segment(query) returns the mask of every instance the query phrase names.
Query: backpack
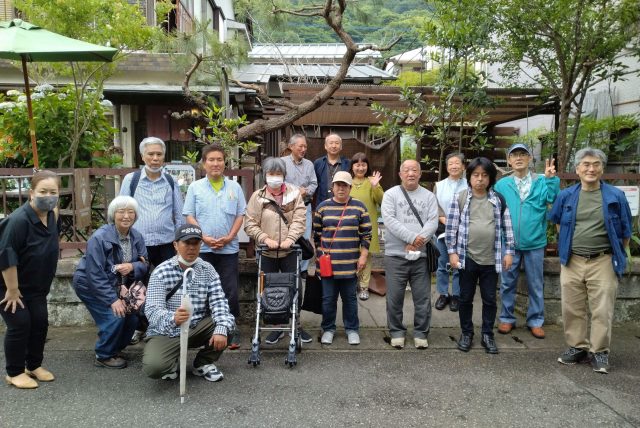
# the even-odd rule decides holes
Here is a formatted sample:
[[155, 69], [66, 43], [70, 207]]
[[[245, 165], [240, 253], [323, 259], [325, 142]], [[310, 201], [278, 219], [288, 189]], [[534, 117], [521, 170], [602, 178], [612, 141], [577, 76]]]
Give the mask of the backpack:
[[[137, 188], [139, 181], [141, 177], [141, 170], [135, 171], [130, 184], [129, 188], [130, 196], [133, 197]], [[164, 176], [169, 183], [171, 188], [172, 194], [172, 215], [175, 219], [175, 206], [173, 197], [173, 193], [175, 189], [175, 182], [172, 176], [167, 173], [163, 173]]]
[[[505, 217], [504, 216], [504, 214], [507, 204], [506, 206], [506, 201], [503, 195], [500, 193], [494, 190], [494, 192], [500, 201], [501, 209], [500, 208], [501, 218]], [[464, 190], [458, 194], [458, 198], [459, 208], [461, 211], [464, 206], [464, 203], [466, 199], [468, 194], [468, 190], [466, 189]]]

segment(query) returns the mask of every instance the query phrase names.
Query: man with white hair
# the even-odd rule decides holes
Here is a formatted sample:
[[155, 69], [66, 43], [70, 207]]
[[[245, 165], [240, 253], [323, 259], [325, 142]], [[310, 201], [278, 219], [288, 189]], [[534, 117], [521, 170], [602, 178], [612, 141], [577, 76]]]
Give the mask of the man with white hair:
[[179, 187], [170, 175], [162, 173], [166, 148], [164, 142], [156, 137], [147, 137], [140, 142], [139, 149], [145, 167], [140, 170], [126, 175], [123, 180], [120, 191], [120, 195], [132, 196], [139, 204], [139, 219], [135, 228], [142, 233], [146, 244], [150, 262], [155, 266], [176, 255], [173, 246], [173, 237], [175, 229], [185, 222], [182, 215], [183, 199]]
[[558, 246], [561, 269], [560, 276], [562, 315], [565, 340], [569, 348], [558, 357], [558, 362], [569, 365], [590, 360], [595, 372], [606, 374], [609, 368], [609, 355], [614, 309], [619, 278], [625, 272], [630, 252], [629, 246], [632, 228], [630, 207], [624, 193], [601, 179], [607, 160], [606, 155], [600, 150], [586, 147], [575, 154], [575, 166], [580, 182], [560, 192], [549, 214], [549, 220], [556, 224], [559, 231]]
[[[166, 149], [165, 144], [162, 140], [156, 137], [147, 137], [142, 140], [139, 146], [140, 154], [145, 165], [141, 170], [128, 174], [124, 177], [120, 190], [120, 195], [133, 197], [138, 203], [138, 220], [135, 227], [143, 236], [151, 265], [157, 266], [175, 255], [173, 244], [174, 230], [185, 222], [182, 215], [183, 199], [178, 185], [169, 174], [162, 173]], [[132, 344], [138, 343], [146, 327], [146, 321], [142, 320], [132, 339]]]
[[[305, 229], [303, 237], [310, 240], [312, 227], [312, 217], [311, 202], [318, 185], [312, 161], [305, 158], [307, 147], [306, 137], [301, 134], [295, 134], [290, 138], [288, 146], [291, 151], [290, 155], [281, 158], [285, 163], [286, 171], [285, 178], [285, 182], [297, 186], [300, 190], [304, 202], [306, 207], [306, 220]], [[306, 276], [309, 260], [304, 260], [301, 265], [302, 276]]]

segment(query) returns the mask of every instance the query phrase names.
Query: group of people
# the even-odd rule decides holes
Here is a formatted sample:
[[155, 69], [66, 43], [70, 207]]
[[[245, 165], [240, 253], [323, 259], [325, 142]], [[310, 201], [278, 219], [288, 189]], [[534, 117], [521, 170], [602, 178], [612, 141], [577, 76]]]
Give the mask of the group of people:
[[[373, 171], [364, 153], [358, 153], [349, 160], [342, 156], [342, 139], [334, 133], [325, 138], [326, 155], [313, 162], [306, 159], [306, 136], [296, 133], [289, 141], [290, 155], [263, 161], [264, 184], [246, 201], [241, 185], [224, 175], [226, 155], [222, 147], [214, 144], [203, 147], [201, 162], [207, 176], [190, 184], [184, 202], [178, 186], [163, 170], [165, 143], [156, 137], [144, 138], [139, 148], [145, 167], [126, 176], [108, 208], [108, 223], [94, 232], [73, 277], [73, 287], [98, 326], [94, 364], [108, 368], [126, 368], [125, 346], [144, 339], [143, 371], [151, 378], [173, 379], [177, 377], [180, 325], [189, 322], [189, 346], [200, 347], [191, 372], [212, 382], [224, 378], [215, 364], [225, 348], [238, 348], [241, 341], [235, 324], [240, 315], [238, 296], [238, 233], [241, 227], [256, 244], [265, 246], [261, 267], [264, 272], [296, 272], [297, 264], [292, 247], [301, 236], [314, 241], [317, 257], [329, 255], [332, 275], [322, 277], [322, 344], [331, 345], [336, 332], [337, 296], [341, 296], [343, 318], [348, 344], [360, 344], [357, 299], [367, 300], [371, 269], [371, 254], [379, 251], [377, 219], [379, 206], [385, 227], [384, 263], [387, 287], [386, 310], [391, 347], [404, 348], [407, 328], [403, 321], [403, 305], [407, 284], [411, 291], [414, 306], [413, 345], [419, 349], [427, 349], [431, 317], [431, 274], [426, 258], [439, 251], [436, 279], [438, 297], [434, 308], [459, 312], [461, 334], [456, 346], [462, 351], [470, 351], [473, 340], [472, 308], [477, 284], [482, 298], [481, 344], [489, 354], [498, 353], [493, 331], [497, 313], [497, 281], [501, 277], [498, 333], [507, 334], [516, 327], [514, 311], [516, 285], [521, 269], [525, 269], [529, 299], [526, 326], [534, 337], [544, 339], [543, 254], [546, 243], [547, 218], [558, 226], [561, 269], [562, 311], [567, 349], [557, 360], [566, 365], [590, 359], [594, 370], [606, 374], [617, 279], [625, 270], [631, 232], [631, 215], [624, 193], [600, 180], [607, 160], [602, 151], [588, 148], [576, 152], [575, 163], [580, 182], [561, 191], [553, 160], [547, 160], [543, 176], [529, 171], [533, 156], [528, 147], [518, 143], [509, 148], [506, 158], [514, 173], [497, 181], [497, 168], [486, 158], [475, 158], [465, 167], [463, 154], [453, 153], [446, 158], [447, 178], [436, 183], [433, 193], [420, 185], [422, 170], [417, 160], [405, 160], [400, 167], [400, 184], [383, 192], [380, 172]], [[19, 388], [33, 388], [56, 377], [41, 365], [48, 324], [46, 300], [55, 272], [58, 254], [58, 211], [59, 178], [48, 170], [33, 175], [29, 201], [0, 223], [0, 313], [8, 327], [5, 335], [6, 381]], [[119, 293], [139, 281], [147, 283], [147, 297], [143, 312], [128, 311]], [[275, 344], [285, 333], [273, 330], [264, 341]], [[180, 304], [183, 293], [191, 297], [192, 313]], [[301, 330], [301, 341], [310, 343], [312, 336]], [[182, 281], [187, 268], [193, 269], [190, 281]], [[308, 266], [304, 263], [299, 276], [306, 278]]]

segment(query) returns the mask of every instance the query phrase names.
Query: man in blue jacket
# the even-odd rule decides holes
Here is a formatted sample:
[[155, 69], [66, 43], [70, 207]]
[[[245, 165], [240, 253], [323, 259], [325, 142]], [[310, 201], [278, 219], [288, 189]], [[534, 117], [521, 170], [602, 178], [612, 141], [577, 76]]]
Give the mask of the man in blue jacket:
[[511, 215], [515, 241], [515, 255], [510, 269], [502, 273], [501, 294], [502, 307], [499, 319], [498, 333], [507, 334], [515, 327], [515, 305], [516, 289], [521, 265], [524, 265], [527, 281], [529, 298], [526, 325], [534, 337], [542, 339], [546, 336], [542, 326], [544, 322], [543, 267], [544, 250], [547, 244], [546, 233], [546, 224], [547, 205], [553, 203], [560, 190], [553, 159], [545, 160], [545, 172], [543, 176], [530, 172], [529, 167], [533, 155], [526, 145], [517, 142], [508, 149], [507, 160], [513, 171], [513, 175], [500, 179], [494, 189], [504, 196]]
[[336, 134], [329, 134], [325, 139], [325, 149], [327, 154], [319, 158], [314, 161], [314, 168], [318, 185], [317, 190], [315, 195], [314, 208], [327, 199], [332, 197], [331, 190], [331, 185], [334, 175], [339, 171], [344, 171], [349, 172], [349, 159], [341, 156], [342, 146], [342, 140], [340, 136]]
[[600, 373], [608, 373], [609, 365], [608, 361], [614, 308], [619, 277], [625, 272], [632, 228], [630, 207], [624, 193], [618, 189], [601, 181], [607, 158], [599, 149], [585, 148], [575, 154], [576, 171], [580, 179], [579, 183], [564, 190], [560, 193], [549, 215], [549, 219], [559, 227], [559, 254], [561, 266], [560, 280], [563, 324], [565, 339], [569, 347], [557, 360], [563, 364], [573, 364], [586, 360], [590, 352], [593, 370]]

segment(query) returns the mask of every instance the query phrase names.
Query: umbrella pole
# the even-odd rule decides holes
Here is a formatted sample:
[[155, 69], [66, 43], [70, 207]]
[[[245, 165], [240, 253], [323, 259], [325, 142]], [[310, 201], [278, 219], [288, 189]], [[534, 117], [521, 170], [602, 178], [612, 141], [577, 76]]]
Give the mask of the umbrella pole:
[[36, 141], [35, 124], [33, 114], [30, 90], [27, 67], [26, 57], [24, 55], [21, 57], [22, 63], [23, 74], [25, 85], [25, 89], [28, 113], [29, 127], [32, 150], [33, 158], [33, 164], [35, 170], [39, 169], [39, 164], [37, 148]]

